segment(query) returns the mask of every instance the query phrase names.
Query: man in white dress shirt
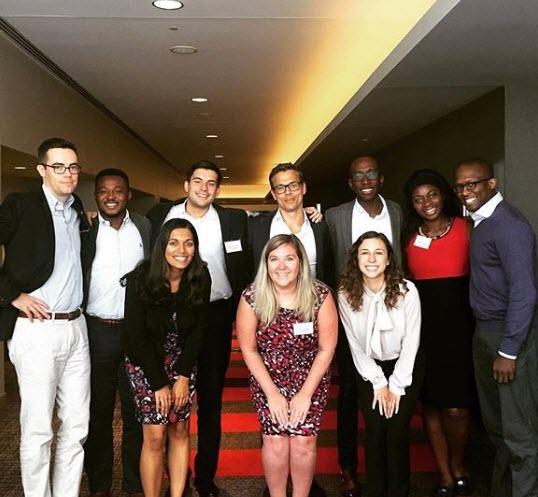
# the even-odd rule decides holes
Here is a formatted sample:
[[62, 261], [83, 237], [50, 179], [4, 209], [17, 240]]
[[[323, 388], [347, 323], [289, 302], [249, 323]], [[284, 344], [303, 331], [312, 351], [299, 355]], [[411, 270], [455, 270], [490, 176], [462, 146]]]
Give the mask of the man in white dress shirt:
[[139, 467], [142, 438], [141, 427], [135, 418], [133, 398], [124, 367], [124, 356], [121, 344], [121, 334], [127, 331], [123, 327], [124, 315], [125, 289], [121, 282], [124, 275], [131, 271], [145, 258], [149, 256], [150, 234], [150, 222], [143, 216], [127, 211], [127, 204], [131, 197], [128, 175], [119, 169], [105, 169], [98, 173], [95, 180], [95, 199], [98, 209], [98, 216], [94, 219], [90, 230], [82, 236], [82, 256], [84, 276], [85, 303], [92, 368], [91, 383], [90, 424], [88, 437], [85, 447], [85, 467], [89, 483], [90, 497], [109, 497], [113, 470], [113, 421], [116, 393], [120, 394], [122, 418], [122, 441], [123, 491], [132, 496], [142, 496]]
[[[335, 267], [335, 280], [338, 281], [350, 249], [359, 236], [368, 231], [382, 232], [391, 243], [397, 261], [401, 262], [400, 236], [402, 217], [401, 208], [397, 203], [384, 199], [380, 194], [384, 179], [377, 160], [370, 156], [360, 156], [351, 163], [349, 171], [348, 185], [355, 195], [355, 199], [326, 211], [326, 221], [329, 228]], [[340, 384], [337, 413], [337, 441], [340, 466], [342, 470], [342, 481], [341, 494], [345, 497], [356, 497], [360, 492], [356, 477], [357, 463], [357, 418], [358, 414], [355, 372], [351, 355], [345, 334], [340, 326], [337, 354]]]
[[[49, 138], [39, 146], [37, 169], [44, 182], [38, 192], [10, 194], [0, 207], [0, 241], [5, 247], [5, 260], [0, 272], [0, 340], [8, 340], [9, 356], [16, 370], [21, 400], [21, 437], [20, 450], [22, 483], [25, 497], [78, 497], [83, 465], [83, 444], [87, 436], [90, 398], [90, 363], [86, 323], [80, 308], [83, 297], [83, 287], [80, 257], [80, 232], [86, 230], [87, 226], [81, 202], [73, 193], [77, 186], [80, 170], [75, 145], [61, 138]], [[51, 470], [52, 417], [55, 404], [61, 421], [57, 434], [57, 443], [54, 461], [52, 489], [49, 481]]]

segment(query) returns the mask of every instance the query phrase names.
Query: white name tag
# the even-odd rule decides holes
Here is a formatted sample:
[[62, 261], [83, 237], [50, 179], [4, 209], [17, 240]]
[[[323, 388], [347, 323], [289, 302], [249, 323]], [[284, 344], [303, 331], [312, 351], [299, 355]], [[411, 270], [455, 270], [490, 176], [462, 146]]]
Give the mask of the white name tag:
[[225, 249], [227, 253], [239, 252], [242, 251], [242, 247], [240, 239], [236, 240], [224, 241], [225, 247]]
[[295, 323], [293, 326], [293, 332], [295, 336], [304, 335], [309, 335], [313, 334], [313, 322], [305, 322], [303, 323]]
[[414, 244], [414, 246], [425, 249], [429, 249], [432, 239], [418, 234], [415, 239]]

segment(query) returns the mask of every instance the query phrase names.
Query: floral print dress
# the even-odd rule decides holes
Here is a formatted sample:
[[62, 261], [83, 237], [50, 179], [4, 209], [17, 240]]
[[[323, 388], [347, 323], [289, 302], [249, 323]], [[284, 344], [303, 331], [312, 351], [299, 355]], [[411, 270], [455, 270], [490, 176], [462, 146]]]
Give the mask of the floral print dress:
[[[293, 309], [280, 308], [274, 321], [268, 325], [258, 324], [256, 335], [258, 351], [271, 378], [284, 397], [289, 401], [301, 388], [309, 373], [318, 350], [318, 328], [317, 317], [319, 309], [330, 291], [327, 286], [316, 280], [314, 284], [317, 297], [315, 305], [313, 324], [313, 334], [294, 335], [294, 324], [302, 322]], [[328, 369], [322, 378], [311, 399], [311, 405], [304, 422], [296, 427], [283, 426], [272, 421], [265, 394], [254, 377], [250, 375], [250, 387], [253, 403], [262, 427], [263, 435], [313, 436], [318, 434], [324, 409], [327, 403], [330, 380], [330, 369]], [[249, 285], [242, 294], [246, 301], [251, 307], [255, 309], [253, 286]]]

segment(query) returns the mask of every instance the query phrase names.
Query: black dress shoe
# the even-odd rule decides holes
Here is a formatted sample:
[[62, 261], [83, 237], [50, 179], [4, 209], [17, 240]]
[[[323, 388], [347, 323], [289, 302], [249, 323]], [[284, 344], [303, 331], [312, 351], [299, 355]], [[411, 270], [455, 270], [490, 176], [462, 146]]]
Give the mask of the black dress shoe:
[[311, 489], [310, 487], [309, 497], [326, 497], [326, 494], [322, 487], [319, 485], [315, 478], [312, 480]]
[[358, 481], [355, 473], [349, 470], [343, 470], [341, 476], [340, 495], [343, 497], [360, 497], [361, 493], [361, 487]]
[[218, 497], [220, 492], [219, 488], [214, 484], [212, 484], [209, 488], [205, 488], [197, 487], [196, 489], [199, 497]]
[[453, 488], [439, 485], [433, 489], [432, 496], [433, 497], [454, 497], [455, 493]]
[[464, 476], [455, 478], [454, 494], [461, 496], [468, 496], [472, 494], [473, 489], [472, 485], [468, 476]]

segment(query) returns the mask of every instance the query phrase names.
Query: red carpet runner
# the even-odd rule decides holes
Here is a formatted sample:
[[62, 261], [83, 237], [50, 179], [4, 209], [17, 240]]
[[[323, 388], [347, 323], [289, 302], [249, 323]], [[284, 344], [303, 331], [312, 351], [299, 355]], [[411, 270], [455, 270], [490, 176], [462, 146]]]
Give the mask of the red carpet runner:
[[[247, 385], [248, 371], [242, 360], [241, 352], [232, 352], [230, 367], [227, 374], [227, 380], [223, 398], [224, 406], [236, 403], [243, 408], [243, 412], [225, 412], [222, 416], [222, 422], [223, 440], [228, 434], [253, 433], [258, 433], [260, 428], [256, 415], [250, 403], [250, 393]], [[229, 449], [223, 448], [220, 453], [217, 477], [246, 476], [259, 476], [263, 475], [259, 448], [243, 448]], [[333, 384], [331, 388], [329, 407], [325, 413], [321, 428], [320, 436], [327, 432], [333, 441], [331, 446], [319, 446], [318, 451], [316, 474], [336, 474], [340, 472], [337, 461], [336, 438], [336, 423], [335, 400], [337, 396], [337, 385]], [[428, 472], [436, 470], [431, 452], [425, 440], [419, 444], [412, 444], [411, 449], [411, 456], [412, 472]], [[412, 421], [412, 429], [421, 429], [423, 420], [416, 414]], [[359, 448], [360, 473], [364, 473], [364, 466], [363, 447]], [[196, 415], [192, 414], [191, 433], [196, 434]], [[359, 428], [364, 430], [364, 424], [362, 416], [359, 420]], [[233, 340], [233, 348], [238, 349], [237, 340]]]

